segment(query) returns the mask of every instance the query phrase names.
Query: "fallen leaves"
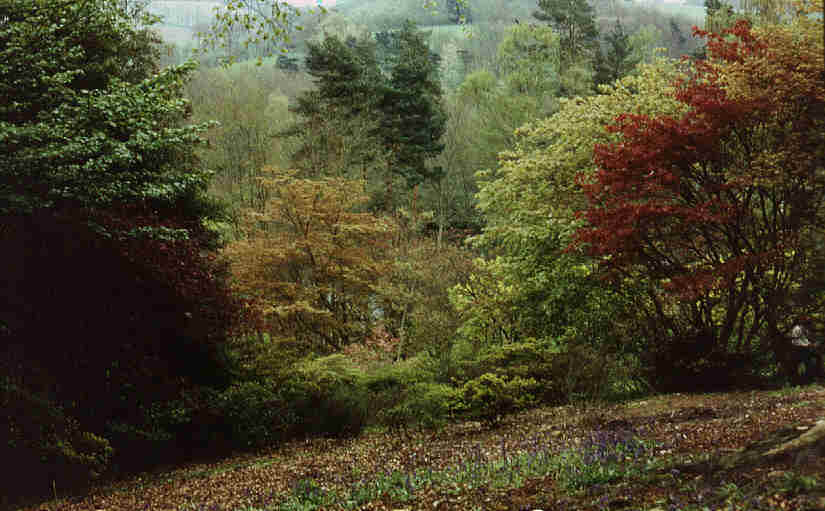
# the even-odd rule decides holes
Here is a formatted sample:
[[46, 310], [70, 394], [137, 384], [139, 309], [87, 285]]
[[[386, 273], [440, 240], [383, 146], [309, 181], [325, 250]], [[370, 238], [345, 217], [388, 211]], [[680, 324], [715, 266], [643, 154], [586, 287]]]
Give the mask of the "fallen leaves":
[[[499, 429], [487, 430], [474, 423], [452, 424], [436, 435], [413, 432], [407, 442], [383, 432], [369, 432], [351, 440], [313, 439], [295, 441], [260, 453], [239, 455], [213, 463], [194, 463], [97, 487], [84, 496], [45, 502], [21, 509], [28, 511], [142, 510], [147, 511], [219, 511], [276, 510], [303, 485], [311, 483], [321, 495], [346, 494], [359, 483], [368, 483], [392, 473], [444, 474], [444, 479], [400, 480], [397, 496], [408, 495], [407, 501], [393, 500], [388, 492], [382, 498], [365, 503], [357, 509], [381, 511], [482, 509], [491, 510], [554, 509], [578, 510], [617, 509], [652, 509], [671, 498], [698, 509], [702, 499], [727, 483], [753, 489], [754, 509], [824, 509], [813, 507], [825, 494], [797, 495], [771, 490], [788, 478], [775, 476], [776, 472], [807, 474], [825, 473], [822, 457], [804, 460], [804, 464], [794, 466], [794, 460], [778, 460], [767, 466], [736, 467], [717, 473], [670, 472], [668, 461], [723, 456], [760, 440], [767, 433], [789, 427], [811, 426], [825, 415], [825, 388], [813, 386], [787, 393], [769, 391], [652, 397], [640, 402], [595, 407], [562, 407], [538, 409], [508, 417]], [[557, 452], [591, 436], [594, 430], [611, 431], [610, 424], [631, 427], [659, 446], [651, 459], [652, 472], [646, 477], [625, 479], [572, 493], [559, 489], [552, 477], [527, 477], [506, 487], [461, 483], [457, 474], [451, 485], [447, 483], [460, 465], [476, 458], [491, 462], [535, 448], [538, 443], [549, 452]], [[342, 503], [315, 509], [339, 509]], [[403, 493], [404, 485], [421, 485]], [[734, 503], [737, 493], [725, 497]]]

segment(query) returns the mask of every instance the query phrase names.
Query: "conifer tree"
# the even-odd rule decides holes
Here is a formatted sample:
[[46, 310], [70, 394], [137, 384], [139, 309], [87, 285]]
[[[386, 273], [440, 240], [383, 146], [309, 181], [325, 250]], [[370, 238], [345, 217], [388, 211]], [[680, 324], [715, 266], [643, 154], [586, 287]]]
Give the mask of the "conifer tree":
[[576, 62], [579, 58], [589, 56], [597, 46], [598, 32], [595, 21], [595, 12], [592, 6], [588, 4], [587, 0], [538, 0], [538, 10], [533, 13], [534, 18], [548, 23], [559, 33], [564, 63]]
[[621, 22], [617, 19], [613, 30], [606, 35], [607, 49], [606, 54], [597, 53], [597, 69], [596, 84], [610, 83], [624, 76], [632, 70], [638, 62], [633, 53], [633, 49], [630, 43], [630, 37], [624, 30]]
[[434, 58], [423, 37], [412, 22], [407, 22], [398, 36], [400, 43], [399, 55], [392, 64], [388, 86], [383, 92], [379, 107], [382, 115], [381, 126], [385, 147], [391, 151], [391, 171], [405, 178], [409, 186], [414, 186], [426, 180], [438, 180], [443, 174], [443, 168], [428, 168], [426, 160], [440, 153], [444, 147], [440, 140], [446, 125], [446, 114], [441, 100], [442, 91], [438, 74], [438, 61]]

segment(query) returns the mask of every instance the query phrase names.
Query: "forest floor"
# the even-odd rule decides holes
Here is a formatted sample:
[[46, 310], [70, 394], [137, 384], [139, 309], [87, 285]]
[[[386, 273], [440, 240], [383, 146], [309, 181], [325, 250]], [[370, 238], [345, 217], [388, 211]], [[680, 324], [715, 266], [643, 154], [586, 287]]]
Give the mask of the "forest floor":
[[97, 487], [84, 495], [52, 500], [22, 509], [42, 511], [150, 510], [155, 511], [268, 511], [334, 509], [397, 510], [643, 510], [647, 511], [764, 510], [825, 511], [825, 421], [825, 394], [822, 384], [774, 391], [664, 395], [618, 404], [541, 408], [506, 417], [497, 428], [489, 429], [478, 423], [452, 424], [437, 432], [369, 432], [348, 440], [316, 439], [292, 442], [268, 451], [241, 455], [215, 462], [181, 466]]

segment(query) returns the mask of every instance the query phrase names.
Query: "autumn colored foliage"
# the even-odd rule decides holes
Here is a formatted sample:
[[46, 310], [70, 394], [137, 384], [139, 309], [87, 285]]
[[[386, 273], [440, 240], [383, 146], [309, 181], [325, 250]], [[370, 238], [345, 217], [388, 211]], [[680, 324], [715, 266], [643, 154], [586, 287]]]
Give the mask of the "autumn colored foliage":
[[264, 328], [279, 337], [292, 338], [309, 349], [324, 352], [335, 351], [370, 334], [373, 317], [370, 301], [371, 285], [384, 270], [384, 251], [391, 238], [391, 227], [371, 213], [357, 211], [368, 201], [362, 181], [339, 178], [299, 179], [287, 173], [276, 173], [262, 180], [262, 184], [272, 195], [262, 211], [248, 211], [244, 219], [245, 237], [229, 245], [224, 252], [232, 262], [235, 290], [250, 301], [263, 318]]
[[708, 38], [708, 60], [693, 62], [693, 73], [678, 83], [675, 97], [689, 108], [682, 116], [619, 115], [608, 130], [621, 136], [618, 142], [595, 146], [596, 174], [579, 176], [589, 204], [580, 215], [587, 223], [577, 231], [577, 243], [588, 250], [614, 278], [648, 282], [650, 293], [646, 312], [651, 336], [684, 344], [686, 351], [665, 364], [690, 364], [704, 358], [724, 359], [728, 355], [766, 348], [782, 363], [786, 358], [788, 318], [813, 304], [796, 299], [801, 289], [808, 289], [815, 270], [822, 270], [819, 245], [825, 200], [825, 85], [821, 21], [802, 17], [791, 25], [753, 28], [744, 20], [718, 35], [696, 30], [696, 35]]

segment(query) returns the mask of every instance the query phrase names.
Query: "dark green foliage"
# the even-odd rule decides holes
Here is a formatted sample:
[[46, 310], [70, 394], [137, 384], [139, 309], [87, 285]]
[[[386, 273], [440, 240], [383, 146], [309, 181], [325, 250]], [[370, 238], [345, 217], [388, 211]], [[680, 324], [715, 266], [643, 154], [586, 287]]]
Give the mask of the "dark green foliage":
[[382, 115], [380, 123], [384, 144], [391, 154], [391, 171], [404, 177], [411, 187], [425, 181], [437, 181], [443, 174], [443, 169], [427, 167], [426, 160], [441, 153], [444, 147], [440, 140], [446, 125], [446, 114], [441, 101], [442, 92], [438, 72], [438, 66], [424, 40], [423, 36], [411, 22], [406, 22], [398, 36], [400, 51], [398, 57], [392, 62], [388, 86], [382, 96], [379, 106]]
[[[372, 110], [377, 99], [376, 95], [381, 81], [375, 57], [374, 47], [371, 42], [351, 39], [345, 42], [334, 36], [328, 36], [320, 44], [308, 43], [308, 54], [305, 61], [306, 70], [314, 79], [320, 96], [326, 104], [339, 109], [338, 116], [353, 117]], [[299, 107], [296, 112], [303, 114]]]
[[358, 435], [367, 422], [368, 397], [362, 373], [350, 365], [346, 358], [341, 355], [331, 355], [300, 364], [298, 370], [288, 379], [290, 404], [299, 418], [299, 434], [320, 435], [336, 437], [346, 437]]
[[[181, 89], [193, 63], [152, 74], [155, 54], [151, 38], [107, 2], [69, 2], [45, 3], [33, 0], [11, 0], [0, 5], [0, 93], [5, 99], [0, 106], [0, 205], [4, 217], [0, 245], [5, 260], [0, 271], [0, 324], [4, 325], [0, 348], [0, 376], [18, 382], [19, 388], [5, 396], [14, 410], [36, 397], [46, 400], [27, 417], [54, 432], [44, 436], [29, 428], [9, 458], [27, 455], [29, 447], [101, 471], [113, 447], [115, 463], [122, 469], [169, 459], [175, 440], [172, 402], [198, 386], [225, 387], [231, 378], [224, 349], [228, 333], [237, 325], [239, 307], [225, 286], [225, 268], [215, 256], [218, 236], [204, 227], [204, 220], [221, 218], [223, 208], [205, 197], [209, 173], [199, 166], [194, 150], [204, 126], [183, 126], [190, 110]], [[4, 424], [2, 434], [18, 435], [13, 425]]]
[[[294, 430], [299, 421], [296, 411], [291, 408], [289, 399], [295, 397], [288, 394], [288, 389], [274, 381], [254, 382], [250, 380], [236, 383], [213, 399], [210, 408], [202, 412], [202, 416], [193, 420], [192, 424], [200, 428], [207, 427], [203, 434], [209, 442], [205, 447], [213, 449], [215, 443], [230, 442], [233, 448], [241, 450], [271, 445], [288, 437]], [[216, 436], [218, 441], [213, 441]]]
[[99, 476], [107, 467], [113, 452], [108, 441], [87, 431], [82, 431], [77, 421], [67, 415], [61, 406], [48, 398], [33, 393], [6, 379], [0, 379], [0, 431], [2, 435], [0, 443], [0, 459], [14, 461], [13, 470], [7, 470], [4, 475], [3, 488], [15, 488], [18, 493], [44, 493], [58, 480], [62, 488], [70, 485], [83, 484]]
[[532, 14], [536, 19], [547, 22], [557, 30], [561, 39], [561, 45], [563, 56], [563, 62], [568, 63], [575, 62], [580, 56], [588, 57], [598, 45], [598, 31], [595, 21], [595, 12], [586, 0], [538, 0], [538, 10]]
[[[606, 52], [598, 51], [597, 56], [595, 84], [606, 84], [611, 83], [629, 73], [636, 65], [638, 61], [633, 54], [633, 49], [630, 44], [630, 40], [629, 35], [625, 32], [621, 22], [617, 19], [616, 23], [612, 31], [605, 36], [607, 45]], [[678, 25], [673, 25], [674, 21], [671, 19], [672, 24], [678, 31]]]
[[308, 43], [308, 54], [305, 61], [306, 70], [313, 78], [317, 89], [301, 93], [291, 110], [303, 119], [282, 135], [300, 137], [300, 146], [292, 156], [293, 164], [307, 176], [326, 175], [322, 161], [334, 159], [327, 155], [341, 153], [339, 147], [346, 144], [348, 161], [341, 163], [360, 172], [380, 157], [380, 136], [374, 126], [376, 122], [373, 118], [379, 101], [384, 81], [375, 58], [374, 46], [371, 42], [351, 40], [344, 42], [335, 36], [328, 36], [320, 43]]
[[[203, 127], [179, 127], [188, 112], [186, 103], [180, 95], [184, 77], [193, 69], [191, 63], [151, 76], [139, 64], [152, 47], [134, 48], [138, 34], [93, 2], [63, 3], [44, 10], [37, 1], [15, 0], [0, 5], [0, 17], [12, 20], [0, 26], [0, 93], [6, 99], [0, 107], [0, 142], [6, 149], [0, 155], [3, 178], [0, 182], [0, 211], [7, 213], [50, 207], [102, 208], [115, 203], [142, 201], [170, 204], [183, 194], [204, 187], [209, 174], [195, 168], [191, 149]], [[124, 53], [123, 46], [132, 50]]]
[[438, 371], [437, 362], [426, 355], [421, 355], [380, 368], [366, 378], [366, 386], [370, 396], [370, 415], [375, 417], [379, 423], [394, 429], [405, 430], [409, 428], [435, 429], [441, 427], [451, 415], [457, 398], [456, 389], [449, 385], [435, 382]]
[[[350, 165], [362, 171], [385, 151], [389, 156], [389, 173], [405, 178], [410, 187], [427, 180], [437, 180], [441, 175], [441, 170], [428, 167], [425, 162], [443, 149], [440, 139], [445, 130], [446, 116], [441, 101], [441, 90], [438, 75], [438, 59], [428, 48], [422, 35], [413, 24], [407, 23], [399, 33], [384, 32], [376, 35], [377, 42], [350, 39], [345, 42], [334, 36], [326, 37], [322, 43], [310, 45], [305, 67], [315, 80], [317, 90], [301, 94], [293, 110], [304, 120], [288, 131], [286, 135], [301, 135], [305, 141], [293, 158], [297, 165], [307, 172], [318, 172], [318, 164], [312, 158], [318, 151], [318, 142], [309, 135], [334, 122], [343, 123], [336, 131], [348, 135], [347, 145], [356, 145]], [[361, 134], [365, 125], [373, 124], [366, 134]], [[347, 131], [347, 122], [354, 127]], [[361, 136], [349, 136], [358, 131]]]

